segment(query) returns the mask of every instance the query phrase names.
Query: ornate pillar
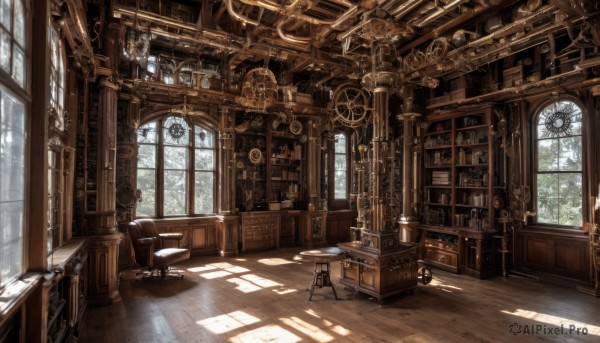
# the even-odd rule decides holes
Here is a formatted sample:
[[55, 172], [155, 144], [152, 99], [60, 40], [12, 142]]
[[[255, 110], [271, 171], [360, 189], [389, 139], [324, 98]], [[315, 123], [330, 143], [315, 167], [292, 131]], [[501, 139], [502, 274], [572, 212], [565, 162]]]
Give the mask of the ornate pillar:
[[[120, 299], [118, 288], [118, 247], [123, 235], [117, 229], [116, 216], [116, 149], [118, 84], [109, 77], [101, 80], [99, 84], [100, 92], [98, 108], [96, 183], [97, 182], [96, 206], [95, 211], [85, 212], [88, 225], [88, 234], [90, 234], [89, 253], [90, 269], [88, 295], [90, 303], [108, 304]], [[106, 54], [112, 63], [112, 69], [116, 70], [118, 59], [118, 26], [111, 25], [107, 31], [107, 36], [105, 40]]]
[[403, 173], [402, 214], [399, 222], [400, 226], [400, 240], [403, 242], [414, 242], [416, 239], [416, 230], [418, 223], [417, 218], [413, 216], [413, 210], [412, 205], [415, 201], [413, 194], [413, 189], [414, 185], [412, 181], [414, 180], [413, 172], [416, 172], [413, 167], [413, 126], [417, 118], [422, 115], [412, 112], [408, 112], [403, 114], [398, 115], [397, 119], [404, 122], [403, 129]]
[[387, 87], [383, 86], [379, 86], [374, 89], [374, 103], [373, 124], [373, 155], [371, 172], [372, 188], [372, 218], [373, 218], [371, 231], [374, 233], [379, 233], [386, 231], [385, 222], [385, 200], [382, 193], [383, 176], [388, 155], [386, 148], [388, 130], [387, 119], [389, 92]]
[[319, 209], [320, 194], [319, 189], [321, 165], [321, 159], [320, 150], [321, 152], [320, 131], [318, 128], [320, 125], [320, 119], [316, 118], [312, 118], [308, 120], [307, 127], [308, 142], [307, 145], [307, 164], [308, 168], [307, 181], [307, 211], [314, 211]]

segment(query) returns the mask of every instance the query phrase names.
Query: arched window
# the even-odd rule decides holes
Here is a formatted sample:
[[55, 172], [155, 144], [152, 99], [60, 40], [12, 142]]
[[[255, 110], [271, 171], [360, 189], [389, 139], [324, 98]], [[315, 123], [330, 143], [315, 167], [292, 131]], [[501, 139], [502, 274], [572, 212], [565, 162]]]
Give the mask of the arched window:
[[142, 193], [142, 201], [137, 205], [136, 216], [143, 217], [181, 216], [211, 214], [215, 212], [215, 193], [216, 135], [211, 129], [198, 125], [192, 125], [183, 117], [170, 115], [164, 118], [144, 124], [138, 130], [137, 136], [138, 148], [137, 175], [137, 187]]
[[0, 73], [2, 77], [0, 81], [0, 226], [2, 233], [0, 237], [0, 291], [23, 273], [24, 240], [26, 197], [26, 186], [25, 179], [27, 164], [26, 156], [27, 136], [26, 124], [30, 118], [26, 74], [29, 57], [26, 26], [26, 15], [22, 1], [18, 0], [14, 1], [6, 0], [0, 2]]
[[534, 194], [537, 214], [536, 223], [544, 224], [583, 227], [583, 167], [582, 134], [582, 110], [576, 103], [570, 100], [565, 99], [553, 102], [545, 106], [537, 115], [535, 121], [535, 140], [534, 183], [535, 190]]

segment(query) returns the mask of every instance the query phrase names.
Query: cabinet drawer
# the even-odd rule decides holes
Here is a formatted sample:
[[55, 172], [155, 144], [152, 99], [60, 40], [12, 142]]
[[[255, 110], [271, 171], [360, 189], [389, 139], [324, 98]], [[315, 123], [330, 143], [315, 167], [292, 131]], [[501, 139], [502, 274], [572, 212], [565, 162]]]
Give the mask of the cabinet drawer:
[[425, 246], [429, 248], [435, 248], [442, 249], [450, 251], [458, 251], [458, 247], [457, 244], [454, 244], [436, 240], [430, 239], [425, 239]]
[[457, 254], [452, 252], [442, 251], [434, 248], [432, 249], [427, 249], [425, 259], [436, 262], [442, 264], [454, 267], [456, 268], [458, 265], [458, 261]]

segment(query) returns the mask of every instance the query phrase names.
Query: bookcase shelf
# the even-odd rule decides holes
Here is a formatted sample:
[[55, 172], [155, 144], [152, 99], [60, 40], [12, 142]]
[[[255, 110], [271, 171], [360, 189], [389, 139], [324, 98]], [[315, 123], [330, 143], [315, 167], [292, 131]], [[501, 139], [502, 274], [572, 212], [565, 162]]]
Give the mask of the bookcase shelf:
[[[492, 131], [495, 123], [492, 108], [488, 106], [467, 112], [455, 111], [437, 113], [428, 117], [428, 124], [423, 136], [423, 175], [422, 179], [423, 199], [423, 214], [420, 228], [424, 263], [458, 273], [467, 273], [483, 278], [494, 272], [492, 248], [495, 225], [496, 210], [492, 205], [492, 199], [499, 186], [495, 181], [501, 179], [499, 173], [503, 170], [496, 159], [499, 147], [494, 141]], [[438, 244], [440, 240], [445, 241], [449, 236], [453, 239], [452, 249], [447, 249], [447, 244]]]

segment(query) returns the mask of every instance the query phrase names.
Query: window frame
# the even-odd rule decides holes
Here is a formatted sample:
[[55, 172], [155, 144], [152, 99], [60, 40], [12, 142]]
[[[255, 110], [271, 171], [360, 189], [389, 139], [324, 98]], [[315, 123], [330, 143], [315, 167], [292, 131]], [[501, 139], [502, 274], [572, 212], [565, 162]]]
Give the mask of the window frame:
[[[190, 217], [203, 217], [216, 215], [219, 195], [217, 191], [218, 187], [218, 160], [219, 156], [218, 131], [211, 124], [202, 120], [190, 120], [186, 117], [170, 112], [157, 118], [146, 121], [140, 125], [139, 130], [149, 123], [154, 122], [156, 126], [156, 143], [139, 143], [136, 130], [136, 145], [147, 144], [155, 146], [155, 191], [154, 216], [140, 216], [137, 212], [137, 206], [135, 216], [137, 218], [167, 218]], [[164, 180], [165, 162], [164, 147], [173, 147], [173, 144], [166, 144], [163, 135], [164, 130], [163, 126], [165, 122], [169, 117], [174, 117], [183, 118], [189, 126], [189, 140], [186, 145], [187, 160], [186, 164], [186, 190], [185, 205], [186, 209], [185, 214], [169, 215], [165, 215], [165, 185]], [[213, 187], [212, 191], [213, 195], [212, 203], [213, 213], [196, 213], [195, 204], [196, 183], [195, 174], [199, 171], [206, 173], [211, 170], [197, 170], [195, 167], [195, 154], [198, 149], [207, 150], [212, 150], [213, 154], [213, 167], [212, 171], [213, 181]], [[200, 133], [200, 129], [208, 133], [213, 139], [212, 148], [198, 147], [195, 144], [195, 136]], [[139, 168], [139, 162], [136, 161], [136, 183], [138, 182]], [[142, 189], [142, 201], [144, 201], [144, 193]], [[153, 168], [143, 168], [150, 170]]]
[[[587, 152], [585, 127], [587, 126], [588, 116], [586, 109], [580, 100], [572, 96], [567, 95], [544, 101], [535, 107], [531, 121], [530, 137], [531, 147], [529, 150], [531, 152], [529, 180], [531, 185], [531, 199], [530, 204], [526, 204], [536, 213], [532, 220], [532, 226], [554, 230], [583, 231], [587, 216], [588, 210], [586, 206], [588, 197], [587, 184], [587, 174], [586, 160]], [[581, 169], [577, 171], [539, 171], [539, 155], [538, 142], [549, 138], [538, 138], [538, 125], [540, 120], [540, 116], [545, 108], [555, 103], [565, 101], [574, 103], [581, 112], [581, 135], [571, 135], [568, 137], [580, 137], [581, 145]], [[575, 225], [551, 223], [539, 222], [538, 219], [539, 210], [537, 206], [538, 198], [537, 182], [539, 174], [561, 174], [564, 173], [577, 173], [581, 174], [581, 202], [582, 206], [581, 217], [581, 225]]]
[[[11, 274], [5, 277], [0, 273], [0, 295], [5, 290], [10, 288], [14, 281], [19, 279], [28, 268], [28, 254], [29, 224], [28, 214], [30, 210], [29, 197], [29, 184], [28, 180], [31, 161], [29, 152], [31, 147], [30, 127], [32, 119], [31, 104], [30, 58], [32, 49], [31, 38], [31, 15], [28, 10], [31, 4], [26, 0], [12, 0], [10, 10], [10, 21], [8, 29], [5, 21], [0, 21], [0, 28], [9, 34], [8, 49], [10, 53], [8, 71], [0, 67], [0, 94], [6, 93], [8, 97], [15, 99], [23, 109], [22, 126], [22, 139], [18, 142], [22, 143], [22, 158], [20, 168], [23, 184], [21, 198], [16, 200], [22, 203], [22, 209], [19, 232], [20, 251], [16, 258], [20, 259], [19, 266], [20, 271]], [[23, 43], [19, 43], [15, 37], [15, 5], [18, 1], [21, 6], [23, 23], [22, 32]], [[17, 80], [15, 76], [14, 59], [14, 50], [15, 46], [20, 49], [23, 54], [22, 69], [22, 81]], [[0, 123], [2, 122], [2, 108], [0, 108]], [[14, 199], [7, 199], [3, 202], [14, 202]], [[0, 140], [2, 136], [2, 126], [0, 125]], [[7, 227], [3, 227], [3, 231], [9, 231]], [[18, 249], [8, 247], [13, 251]], [[4, 233], [0, 240], [4, 240]], [[16, 181], [12, 178], [11, 184]], [[5, 191], [0, 188], [1, 193]], [[0, 178], [6, 175], [2, 174]]]
[[[325, 157], [324, 165], [327, 167], [325, 176], [327, 187], [326, 194], [328, 202], [328, 208], [331, 210], [341, 210], [350, 209], [350, 197], [351, 175], [351, 140], [352, 136], [348, 131], [341, 129], [335, 129], [333, 132], [326, 149], [327, 153]], [[346, 163], [346, 198], [335, 198], [335, 158], [338, 154], [335, 150], [335, 137], [340, 134], [344, 135], [346, 139], [345, 149]], [[327, 141], [327, 136], [324, 140]]]

